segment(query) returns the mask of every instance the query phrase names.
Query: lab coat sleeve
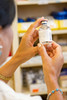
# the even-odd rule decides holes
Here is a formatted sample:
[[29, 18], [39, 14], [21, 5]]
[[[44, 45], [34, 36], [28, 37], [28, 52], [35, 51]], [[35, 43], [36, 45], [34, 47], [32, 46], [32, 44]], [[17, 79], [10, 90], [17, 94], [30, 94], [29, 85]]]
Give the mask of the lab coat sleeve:
[[33, 96], [33, 97], [29, 95], [26, 95], [21, 93], [17, 93], [5, 83], [2, 81], [0, 81], [0, 100], [42, 100], [40, 96]]

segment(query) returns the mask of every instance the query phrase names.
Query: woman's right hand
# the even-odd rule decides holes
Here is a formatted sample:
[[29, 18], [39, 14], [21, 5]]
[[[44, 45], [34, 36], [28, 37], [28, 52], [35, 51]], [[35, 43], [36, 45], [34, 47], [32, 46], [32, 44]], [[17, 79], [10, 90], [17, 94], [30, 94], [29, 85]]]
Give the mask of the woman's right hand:
[[[64, 57], [63, 56], [61, 47], [56, 43], [54, 42], [52, 42], [52, 46], [50, 47], [48, 47], [44, 48], [46, 47], [42, 45], [44, 44], [38, 44], [39, 55], [40, 54], [41, 55], [43, 64], [43, 70], [45, 78], [45, 82], [46, 82], [48, 88], [50, 88], [50, 85], [55, 84], [53, 83], [57, 84], [55, 83], [59, 84], [58, 83], [57, 81], [60, 74], [60, 72], [64, 62]], [[54, 88], [53, 87], [53, 85], [51, 89], [49, 90], [51, 90], [55, 88], [56, 88], [58, 87], [54, 87]]]

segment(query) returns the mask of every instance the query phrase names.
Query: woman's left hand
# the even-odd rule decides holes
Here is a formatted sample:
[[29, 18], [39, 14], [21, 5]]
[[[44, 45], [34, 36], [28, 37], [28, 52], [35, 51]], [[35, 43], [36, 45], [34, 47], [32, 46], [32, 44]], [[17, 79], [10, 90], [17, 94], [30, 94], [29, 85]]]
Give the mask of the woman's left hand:
[[41, 25], [41, 21], [45, 21], [44, 17], [43, 17], [41, 18], [40, 18], [31, 25], [25, 34], [22, 38], [20, 45], [16, 53], [16, 56], [17, 54], [19, 58], [17, 59], [20, 59], [21, 63], [22, 63], [28, 60], [37, 54], [38, 52], [37, 46], [35, 47], [33, 46], [35, 41], [38, 39], [38, 30], [35, 29]]

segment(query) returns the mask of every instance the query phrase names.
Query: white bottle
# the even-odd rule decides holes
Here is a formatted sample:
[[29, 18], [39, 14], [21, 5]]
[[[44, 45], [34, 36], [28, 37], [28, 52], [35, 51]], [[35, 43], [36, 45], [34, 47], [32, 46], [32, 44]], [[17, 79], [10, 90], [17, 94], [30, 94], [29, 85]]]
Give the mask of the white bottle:
[[52, 42], [52, 32], [50, 28], [47, 24], [47, 21], [42, 21], [42, 24], [39, 30], [39, 39], [40, 43], [44, 44], [48, 43], [46, 44], [51, 44]]

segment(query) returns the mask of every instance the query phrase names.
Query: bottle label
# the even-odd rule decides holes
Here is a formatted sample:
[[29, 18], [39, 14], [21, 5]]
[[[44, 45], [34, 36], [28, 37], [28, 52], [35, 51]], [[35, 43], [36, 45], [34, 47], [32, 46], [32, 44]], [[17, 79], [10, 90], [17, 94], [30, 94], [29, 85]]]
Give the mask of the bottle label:
[[51, 30], [42, 30], [40, 31], [39, 32], [39, 39], [40, 43], [50, 43], [48, 42], [52, 41], [52, 34]]

